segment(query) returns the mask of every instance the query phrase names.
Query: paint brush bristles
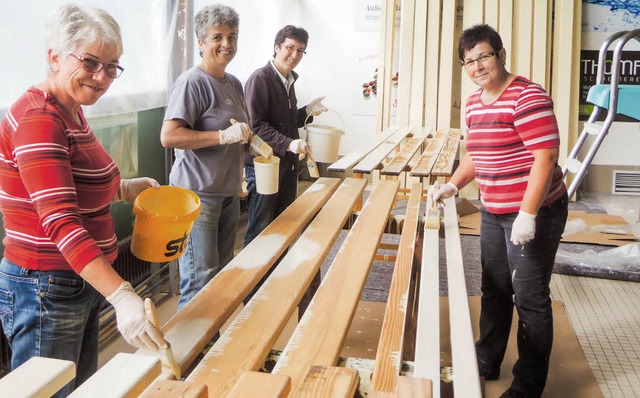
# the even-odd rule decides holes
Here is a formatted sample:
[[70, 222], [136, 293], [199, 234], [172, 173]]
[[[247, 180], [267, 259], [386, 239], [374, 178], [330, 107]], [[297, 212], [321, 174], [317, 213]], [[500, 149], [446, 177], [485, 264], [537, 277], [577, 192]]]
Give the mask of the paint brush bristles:
[[[432, 196], [431, 201], [431, 207], [428, 209], [425, 222], [425, 229], [440, 229], [440, 212], [436, 205], [436, 201], [435, 201]], [[439, 189], [439, 183], [440, 182], [436, 181], [433, 186], [432, 193]]]

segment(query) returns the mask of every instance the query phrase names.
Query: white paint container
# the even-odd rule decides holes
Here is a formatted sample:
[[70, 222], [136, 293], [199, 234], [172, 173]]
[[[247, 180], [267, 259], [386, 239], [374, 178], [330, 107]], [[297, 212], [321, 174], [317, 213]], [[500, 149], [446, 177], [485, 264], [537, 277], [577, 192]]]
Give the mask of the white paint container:
[[335, 163], [338, 159], [340, 142], [341, 138], [344, 133], [343, 129], [331, 126], [319, 124], [305, 124], [304, 128], [306, 131], [306, 139], [312, 151], [313, 158], [316, 162], [327, 163]]
[[268, 158], [261, 156], [254, 157], [254, 165], [256, 185], [256, 189], [259, 194], [268, 195], [277, 193], [279, 188], [278, 182], [279, 180], [279, 165], [280, 159], [276, 156], [272, 156]]

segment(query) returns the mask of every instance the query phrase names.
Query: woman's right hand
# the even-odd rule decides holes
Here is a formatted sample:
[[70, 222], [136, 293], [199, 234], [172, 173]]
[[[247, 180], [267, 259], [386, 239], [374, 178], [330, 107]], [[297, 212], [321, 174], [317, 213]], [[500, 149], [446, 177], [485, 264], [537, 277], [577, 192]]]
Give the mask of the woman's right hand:
[[130, 283], [125, 281], [121, 284], [117, 290], [106, 298], [109, 303], [115, 308], [118, 329], [128, 343], [138, 348], [145, 348], [155, 352], [161, 347], [165, 346], [166, 342], [159, 330], [151, 324], [146, 315], [143, 300], [134, 290]]
[[231, 144], [239, 142], [242, 142], [243, 144], [247, 143], [252, 135], [251, 129], [249, 127], [246, 123], [236, 123], [223, 130], [219, 130], [219, 141], [220, 145]]
[[444, 205], [443, 200], [453, 196], [458, 193], [458, 188], [453, 184], [449, 182], [433, 190], [432, 195], [433, 200], [437, 206], [441, 207]]

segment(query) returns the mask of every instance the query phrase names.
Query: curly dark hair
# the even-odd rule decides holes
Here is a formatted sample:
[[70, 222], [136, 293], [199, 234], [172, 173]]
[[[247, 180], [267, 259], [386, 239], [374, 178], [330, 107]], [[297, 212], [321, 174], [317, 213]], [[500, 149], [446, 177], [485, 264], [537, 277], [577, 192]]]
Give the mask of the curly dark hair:
[[460, 61], [464, 61], [464, 52], [472, 49], [480, 42], [486, 42], [490, 44], [495, 52], [500, 51], [503, 47], [503, 42], [498, 32], [492, 27], [486, 24], [477, 24], [463, 31], [459, 39], [458, 48], [458, 53]]

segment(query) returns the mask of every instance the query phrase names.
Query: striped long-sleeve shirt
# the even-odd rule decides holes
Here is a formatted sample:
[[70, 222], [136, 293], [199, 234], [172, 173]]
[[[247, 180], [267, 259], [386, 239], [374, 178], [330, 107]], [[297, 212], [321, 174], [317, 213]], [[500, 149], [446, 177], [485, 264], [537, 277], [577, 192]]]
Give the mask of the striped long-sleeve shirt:
[[82, 124], [78, 125], [48, 94], [32, 87], [14, 103], [0, 123], [0, 205], [3, 215], [6, 235], [4, 239], [5, 251], [4, 256], [10, 261], [25, 268], [37, 270], [74, 270], [79, 273], [90, 261], [103, 253], [109, 262], [113, 262], [117, 254], [117, 241], [113, 220], [109, 211], [110, 202], [119, 187], [120, 177], [117, 166], [96, 138], [80, 111]]
[[[475, 167], [476, 180], [480, 190], [482, 203], [487, 211], [497, 214], [518, 212], [526, 189], [534, 159], [531, 150], [552, 148], [560, 146], [558, 126], [551, 99], [541, 86], [518, 75], [496, 101], [490, 104], [484, 104], [481, 100], [482, 88], [469, 97], [466, 107], [466, 122], [468, 130], [467, 148]], [[549, 190], [540, 206], [546, 206], [562, 196], [566, 190], [560, 167], [556, 164]]]

